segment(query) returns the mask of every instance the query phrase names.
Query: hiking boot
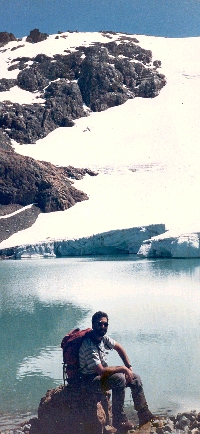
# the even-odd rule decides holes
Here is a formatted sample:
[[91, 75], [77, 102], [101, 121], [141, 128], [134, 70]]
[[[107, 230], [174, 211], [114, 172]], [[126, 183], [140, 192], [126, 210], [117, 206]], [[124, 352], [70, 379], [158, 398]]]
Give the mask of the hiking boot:
[[156, 416], [151, 413], [148, 409], [142, 409], [144, 410], [140, 410], [138, 411], [139, 427], [140, 427], [144, 425], [149, 422], [153, 422], [156, 418]]
[[119, 422], [116, 427], [116, 424], [115, 426], [117, 429], [117, 433], [127, 433], [128, 431], [133, 429], [134, 427], [134, 425], [127, 419], [126, 421], [120, 422]]

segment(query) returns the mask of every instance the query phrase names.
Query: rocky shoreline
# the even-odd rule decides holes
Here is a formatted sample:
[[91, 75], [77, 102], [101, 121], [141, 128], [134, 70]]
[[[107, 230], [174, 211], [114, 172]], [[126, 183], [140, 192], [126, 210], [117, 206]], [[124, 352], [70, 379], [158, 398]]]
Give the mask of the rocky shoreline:
[[[138, 430], [146, 433], [155, 434], [179, 434], [183, 433], [192, 434], [196, 434], [200, 433], [200, 413], [194, 410], [189, 412], [179, 413], [175, 416], [163, 416], [158, 419], [152, 423], [146, 425]], [[1, 430], [0, 434], [28, 434], [32, 432], [32, 425], [36, 419], [32, 419], [28, 421], [21, 425], [9, 430]], [[130, 432], [138, 431], [136, 416], [135, 417], [133, 413], [131, 418], [135, 424], [135, 429]], [[104, 433], [111, 432], [107, 426]], [[48, 434], [51, 434], [50, 430]]]

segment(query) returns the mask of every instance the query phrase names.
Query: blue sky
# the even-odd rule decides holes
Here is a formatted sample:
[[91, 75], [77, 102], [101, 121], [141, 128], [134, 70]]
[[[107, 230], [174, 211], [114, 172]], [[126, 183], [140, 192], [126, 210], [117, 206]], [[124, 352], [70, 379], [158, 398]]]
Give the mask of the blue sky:
[[14, 33], [18, 38], [29, 34], [30, 30], [37, 28], [41, 31], [50, 34], [68, 30], [89, 31], [110, 30], [131, 33], [171, 37], [179, 37], [200, 36], [200, 0], [0, 0], [0, 31], [6, 31]]

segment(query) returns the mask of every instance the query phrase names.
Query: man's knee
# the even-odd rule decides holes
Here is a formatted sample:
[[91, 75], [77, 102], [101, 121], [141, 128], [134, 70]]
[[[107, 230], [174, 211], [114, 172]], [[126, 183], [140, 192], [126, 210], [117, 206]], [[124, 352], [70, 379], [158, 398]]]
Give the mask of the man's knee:
[[111, 389], [125, 389], [126, 385], [126, 381], [125, 376], [123, 373], [116, 373], [112, 375], [108, 378], [108, 385], [109, 385]]
[[129, 387], [133, 387], [137, 389], [142, 389], [143, 386], [142, 383], [141, 377], [139, 375], [135, 374], [134, 377], [131, 382], [126, 385]]

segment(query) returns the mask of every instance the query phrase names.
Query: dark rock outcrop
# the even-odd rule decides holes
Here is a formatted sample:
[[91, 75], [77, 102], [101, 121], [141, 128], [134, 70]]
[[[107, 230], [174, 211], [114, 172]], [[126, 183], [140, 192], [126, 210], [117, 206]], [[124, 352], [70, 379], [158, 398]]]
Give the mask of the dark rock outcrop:
[[46, 109], [44, 114], [43, 123], [44, 128], [47, 122], [51, 127], [52, 121], [56, 126], [66, 127], [73, 126], [73, 120], [81, 117], [85, 116], [85, 112], [83, 108], [83, 101], [81, 93], [78, 85], [75, 81], [70, 83], [65, 79], [61, 79], [60, 81], [51, 83], [46, 89], [44, 94], [46, 101]]
[[113, 106], [122, 104], [127, 100], [136, 96], [152, 98], [158, 95], [159, 92], [166, 82], [164, 75], [158, 73], [150, 67], [145, 66], [152, 61], [152, 54], [150, 50], [145, 50], [133, 43], [125, 43], [117, 44], [116, 41], [101, 45], [96, 43], [93, 47], [77, 47], [85, 53], [85, 58], [81, 65], [78, 82], [84, 102], [88, 106], [94, 111], [101, 111]]
[[5, 31], [6, 32], [0, 32], [0, 47], [5, 45], [11, 41], [17, 41], [16, 37], [13, 35], [15, 34], [9, 33]]
[[159, 60], [154, 60], [153, 63], [154, 68], [160, 68], [161, 66], [161, 61]]
[[21, 48], [25, 46], [24, 44], [20, 44], [22, 45], [18, 45], [11, 48], [11, 51], [14, 51]]
[[13, 149], [12, 148], [11, 145], [11, 141], [9, 136], [8, 136], [6, 132], [1, 129], [0, 130], [0, 149], [9, 150]]
[[129, 98], [134, 96], [123, 87], [123, 77], [120, 71], [108, 62], [108, 53], [105, 47], [98, 50], [91, 50], [90, 55], [86, 57], [83, 61], [78, 82], [85, 104], [90, 107], [94, 111], [101, 111], [111, 107], [119, 105], [125, 102]]
[[[15, 58], [10, 62], [13, 64], [8, 67], [8, 71], [10, 71], [16, 69], [22, 70], [23, 69], [26, 67], [28, 67], [28, 63], [27, 62], [31, 61], [31, 58], [26, 56], [24, 56]], [[18, 81], [16, 84], [18, 85]]]
[[9, 79], [3, 78], [1, 79], [0, 80], [0, 92], [11, 90], [9, 89], [13, 87], [17, 84], [17, 80], [13, 79]]
[[110, 54], [116, 56], [114, 57], [123, 56], [133, 60], [139, 61], [145, 64], [149, 64], [151, 62], [152, 58], [152, 54], [151, 50], [147, 50], [142, 48], [138, 45], [136, 44], [140, 41], [137, 41], [137, 43], [134, 43], [134, 38], [130, 40], [129, 41], [128, 43], [124, 41], [122, 43], [118, 44], [114, 41], [104, 44], [108, 50]]
[[[56, 128], [73, 126], [74, 120], [86, 115], [84, 104], [94, 111], [101, 111], [122, 104], [131, 98], [137, 97], [152, 98], [157, 96], [166, 82], [164, 75], [159, 73], [156, 68], [160, 65], [159, 60], [151, 67], [152, 57], [151, 51], [142, 48], [131, 37], [127, 41], [123, 36], [118, 44], [114, 41], [102, 44], [96, 43], [88, 47], [82, 46], [76, 47], [76, 51], [71, 53], [67, 49], [65, 55], [58, 54], [51, 57], [44, 54], [38, 54], [34, 58], [24, 57], [18, 57], [14, 59], [8, 69], [21, 69], [16, 80], [1, 79], [0, 84], [0, 90], [7, 90], [16, 84], [22, 89], [32, 92], [39, 92], [44, 99], [44, 104], [21, 105], [4, 102], [0, 104], [0, 127], [13, 139], [20, 143], [33, 143], [37, 140], [44, 137]], [[27, 39], [34, 43], [47, 38], [47, 34], [40, 33], [38, 29], [34, 29]], [[31, 60], [33, 64], [26, 64]]]
[[[58, 127], [70, 127], [74, 124], [73, 120], [85, 116], [85, 112], [83, 108], [83, 102], [79, 86], [74, 82], [70, 83], [63, 79], [58, 82], [52, 83], [45, 90], [46, 104], [43, 106], [39, 104], [25, 104], [21, 105], [7, 101], [0, 103], [0, 126], [4, 131], [6, 130], [10, 138], [22, 143], [33, 143], [37, 140], [45, 136]], [[27, 80], [29, 81], [32, 77], [27, 74]], [[31, 86], [34, 86], [34, 82], [31, 82]]]
[[46, 90], [47, 100], [45, 106], [36, 103], [32, 104], [25, 104], [21, 105], [17, 103], [12, 103], [9, 101], [5, 101], [4, 103], [0, 103], [0, 125], [2, 131], [6, 131], [10, 138], [15, 140], [20, 143], [33, 143], [37, 140], [44, 137], [58, 127], [71, 127], [75, 123], [72, 121], [85, 115], [82, 98], [79, 87], [76, 83], [68, 83], [64, 80], [57, 83], [52, 83]]
[[31, 30], [29, 35], [28, 36], [27, 35], [26, 42], [35, 43], [40, 42], [47, 39], [49, 35], [46, 33], [42, 33], [38, 30], [40, 29], [34, 28], [36, 29]]
[[68, 180], [71, 172], [75, 178], [77, 172], [78, 178], [88, 172], [87, 169], [75, 169], [55, 166], [50, 163], [38, 161], [32, 158], [19, 155], [12, 151], [8, 151], [0, 149], [0, 174], [1, 178], [0, 187], [0, 200], [1, 204], [5, 205], [13, 203], [25, 206], [34, 203], [39, 207], [42, 212], [49, 212], [68, 209], [76, 203], [88, 199], [86, 194], [72, 186], [72, 181]]
[[5, 101], [4, 103], [0, 103], [0, 126], [2, 129], [2, 131], [6, 131], [10, 138], [15, 140], [21, 143], [34, 143], [37, 139], [42, 138], [50, 132], [55, 129], [55, 125], [52, 121], [52, 125], [44, 125], [45, 108], [38, 104], [27, 104], [21, 105], [17, 103], [12, 103], [9, 101]]
[[49, 81], [42, 72], [40, 65], [36, 63], [34, 63], [31, 68], [26, 68], [21, 71], [18, 75], [17, 79], [17, 83], [19, 87], [25, 90], [32, 92], [39, 90], [43, 90], [45, 86], [49, 85]]

